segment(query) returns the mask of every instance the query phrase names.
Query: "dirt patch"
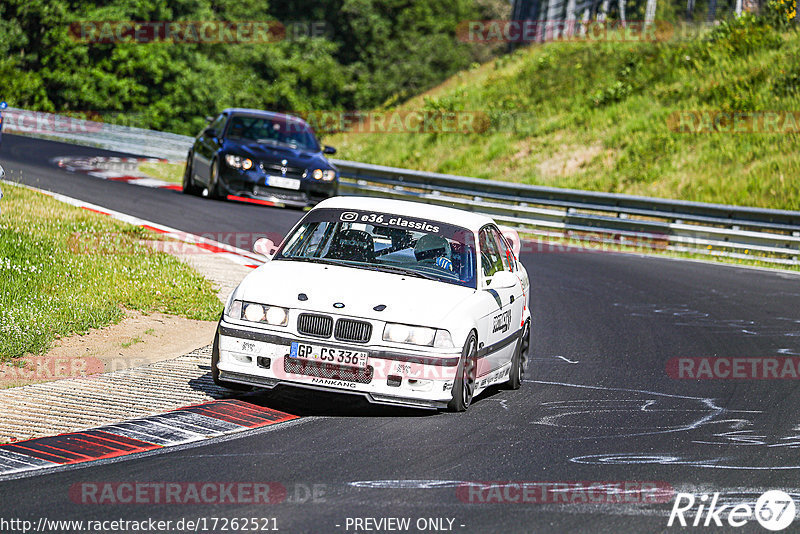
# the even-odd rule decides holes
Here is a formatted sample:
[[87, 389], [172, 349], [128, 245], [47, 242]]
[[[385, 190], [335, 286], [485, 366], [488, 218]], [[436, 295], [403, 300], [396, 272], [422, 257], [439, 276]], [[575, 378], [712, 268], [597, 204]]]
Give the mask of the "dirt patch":
[[539, 172], [543, 177], [548, 178], [561, 177], [573, 175], [585, 167], [596, 157], [603, 152], [602, 146], [599, 142], [588, 146], [565, 146], [555, 153], [549, 158], [544, 160], [537, 165]]
[[126, 318], [117, 324], [91, 331], [85, 335], [75, 335], [55, 341], [53, 348], [42, 356], [27, 356], [23, 359], [25, 366], [4, 365], [0, 370], [0, 388], [24, 385], [32, 383], [84, 376], [100, 372], [109, 372], [136, 367], [181, 356], [212, 342], [216, 323], [212, 321], [198, 321], [159, 313], [145, 314], [135, 311], [126, 311]]

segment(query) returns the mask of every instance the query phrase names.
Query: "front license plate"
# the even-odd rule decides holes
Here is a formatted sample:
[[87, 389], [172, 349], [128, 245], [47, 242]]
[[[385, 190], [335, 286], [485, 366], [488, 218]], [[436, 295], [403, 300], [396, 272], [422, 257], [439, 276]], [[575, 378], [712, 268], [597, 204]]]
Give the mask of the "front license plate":
[[300, 180], [292, 178], [288, 178], [280, 176], [273, 176], [271, 175], [266, 177], [266, 184], [270, 186], [275, 187], [294, 190], [300, 190]]
[[296, 342], [292, 342], [289, 357], [317, 362], [330, 363], [353, 366], [363, 368], [367, 367], [367, 352], [316, 346], [314, 345]]

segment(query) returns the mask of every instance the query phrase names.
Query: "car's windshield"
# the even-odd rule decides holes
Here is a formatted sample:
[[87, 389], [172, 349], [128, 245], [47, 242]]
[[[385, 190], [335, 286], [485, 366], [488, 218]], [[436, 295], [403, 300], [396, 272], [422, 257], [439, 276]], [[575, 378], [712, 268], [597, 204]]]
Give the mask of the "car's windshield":
[[233, 139], [239, 139], [268, 144], [278, 144], [307, 150], [318, 151], [319, 145], [313, 133], [308, 126], [298, 120], [277, 117], [271, 118], [240, 115], [234, 115], [231, 119], [227, 129], [226, 137]]
[[387, 213], [336, 209], [319, 209], [310, 212], [289, 238], [277, 255], [276, 259], [330, 263], [424, 278], [475, 288], [476, 284], [476, 258], [473, 232], [452, 224]]

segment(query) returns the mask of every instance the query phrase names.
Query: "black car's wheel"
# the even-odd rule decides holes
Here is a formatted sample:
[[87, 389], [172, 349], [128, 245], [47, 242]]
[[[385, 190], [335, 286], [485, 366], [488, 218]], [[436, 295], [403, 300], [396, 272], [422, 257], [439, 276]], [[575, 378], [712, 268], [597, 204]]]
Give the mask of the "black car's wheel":
[[471, 403], [475, 392], [477, 368], [477, 337], [474, 332], [471, 332], [466, 341], [459, 362], [452, 390], [452, 399], [448, 404], [448, 409], [455, 412], [461, 412], [466, 410]]
[[182, 190], [184, 194], [196, 195], [200, 193], [200, 188], [194, 184], [192, 176], [192, 154], [190, 153], [187, 158], [185, 169], [182, 182]]
[[207, 190], [208, 192], [207, 197], [214, 199], [219, 199], [224, 198], [220, 191], [221, 187], [219, 183], [219, 160], [215, 158], [212, 162], [210, 170], [209, 182]]
[[529, 348], [529, 341], [530, 331], [529, 322], [526, 322], [523, 328], [522, 335], [518, 343], [511, 363], [511, 367], [508, 382], [507, 382], [509, 389], [516, 390], [520, 388], [523, 380], [526, 366], [526, 362]]
[[219, 333], [217, 332], [215, 336], [212, 349], [211, 368], [211, 372], [213, 381], [217, 386], [236, 391], [250, 391], [254, 388], [250, 386], [230, 382], [220, 379], [218, 365], [220, 356], [219, 343]]

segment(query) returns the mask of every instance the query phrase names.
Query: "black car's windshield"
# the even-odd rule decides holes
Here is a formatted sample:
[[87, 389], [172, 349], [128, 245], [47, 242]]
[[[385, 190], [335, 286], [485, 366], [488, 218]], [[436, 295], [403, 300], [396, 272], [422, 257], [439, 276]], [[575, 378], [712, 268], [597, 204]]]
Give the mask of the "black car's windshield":
[[335, 209], [320, 209], [310, 212], [286, 242], [276, 259], [338, 264], [353, 267], [431, 279], [473, 288], [476, 288], [476, 257], [473, 233], [467, 229], [451, 224], [386, 213]]
[[311, 129], [304, 123], [296, 120], [278, 117], [272, 118], [241, 115], [234, 115], [231, 119], [227, 129], [226, 136], [231, 139], [246, 140], [260, 143], [281, 145], [313, 151], [319, 151], [319, 145]]

